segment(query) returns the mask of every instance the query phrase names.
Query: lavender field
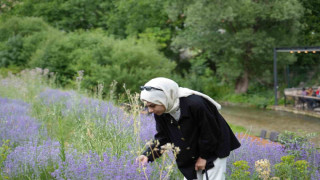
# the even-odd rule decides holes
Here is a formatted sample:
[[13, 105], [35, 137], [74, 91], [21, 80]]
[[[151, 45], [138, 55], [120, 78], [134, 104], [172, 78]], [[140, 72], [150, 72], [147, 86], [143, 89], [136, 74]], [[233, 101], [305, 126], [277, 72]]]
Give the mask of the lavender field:
[[[152, 138], [155, 132], [155, 125], [152, 115], [141, 114], [137, 95], [130, 95], [130, 111], [118, 106], [112, 101], [102, 100], [99, 95], [88, 95], [79, 90], [63, 90], [54, 88], [52, 77], [47, 70], [36, 69], [22, 72], [18, 75], [9, 75], [0, 79], [0, 179], [144, 179], [183, 179], [182, 175], [178, 171], [174, 163], [174, 157], [171, 153], [163, 155], [158, 161], [143, 167], [136, 163], [135, 159], [143, 150], [146, 142]], [[242, 146], [231, 154], [228, 161], [228, 179], [320, 179], [320, 153], [312, 144], [305, 142], [293, 142], [283, 145], [276, 143], [271, 143], [264, 145], [254, 140], [241, 135], [240, 139]]]

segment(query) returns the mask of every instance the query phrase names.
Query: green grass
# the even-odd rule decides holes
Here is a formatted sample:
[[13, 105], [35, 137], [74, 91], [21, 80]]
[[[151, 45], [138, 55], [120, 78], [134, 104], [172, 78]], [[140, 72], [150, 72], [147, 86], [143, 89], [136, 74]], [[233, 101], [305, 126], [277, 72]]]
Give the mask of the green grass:
[[247, 131], [245, 127], [244, 129], [244, 127], [231, 124], [229, 124], [230, 127], [234, 133], [246, 133]]

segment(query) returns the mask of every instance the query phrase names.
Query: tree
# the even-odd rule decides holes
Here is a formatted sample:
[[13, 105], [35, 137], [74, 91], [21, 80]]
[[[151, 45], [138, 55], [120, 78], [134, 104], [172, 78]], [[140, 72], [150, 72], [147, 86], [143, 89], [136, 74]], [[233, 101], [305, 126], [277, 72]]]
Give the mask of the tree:
[[308, 46], [313, 45], [319, 45], [320, 31], [320, 18], [319, 20], [320, 12], [320, 2], [317, 0], [300, 0], [305, 9], [306, 9], [304, 15], [302, 19], [301, 17], [301, 21], [304, 25], [303, 34], [301, 41], [301, 43]]
[[[247, 92], [250, 81], [257, 81], [268, 84], [272, 79], [272, 73], [273, 47], [278, 46], [291, 46], [296, 45], [297, 39], [297, 35], [301, 27], [299, 20], [303, 14], [303, 8], [298, 0], [272, 0], [268, 1], [250, 0], [216, 0], [212, 1], [204, 0], [199, 0], [191, 4], [185, 12], [186, 17], [185, 24], [185, 28], [175, 40], [174, 46], [179, 47], [186, 47], [198, 49], [208, 54], [210, 59], [216, 64], [217, 69], [216, 73], [224, 80], [235, 84], [235, 93], [243, 93]], [[284, 63], [294, 62], [294, 56], [283, 59], [278, 59]]]
[[29, 60], [31, 56], [36, 50], [42, 41], [48, 37], [52, 35], [54, 30], [45, 22], [39, 18], [28, 17], [20, 18], [16, 17], [12, 17], [7, 19], [7, 21], [1, 21], [0, 26], [0, 67], [16, 66], [20, 68], [26, 68]]
[[113, 0], [97, 0], [93, 1], [87, 0], [53, 0], [49, 1], [29, 0], [24, 0], [23, 3], [16, 3], [14, 10], [9, 13], [19, 16], [25, 16], [40, 17], [53, 26], [57, 28], [61, 29], [65, 31], [73, 31], [79, 29], [86, 29], [101, 28], [106, 29], [108, 28], [106, 24], [110, 12], [113, 8]]
[[124, 39], [129, 37], [133, 37], [145, 40], [157, 42], [160, 50], [173, 59], [178, 55], [170, 49], [171, 40], [174, 35], [177, 28], [183, 20], [183, 18], [173, 18], [176, 20], [169, 19], [168, 16], [167, 9], [170, 1], [164, 0], [98, 0], [94, 1], [88, 0], [53, 0], [49, 1], [29, 0], [24, 0], [23, 3], [19, 3], [14, 7], [14, 11], [10, 11], [11, 15], [24, 16], [40, 17], [53, 26], [62, 30], [69, 32], [83, 29], [88, 30], [99, 28], [118, 38]]

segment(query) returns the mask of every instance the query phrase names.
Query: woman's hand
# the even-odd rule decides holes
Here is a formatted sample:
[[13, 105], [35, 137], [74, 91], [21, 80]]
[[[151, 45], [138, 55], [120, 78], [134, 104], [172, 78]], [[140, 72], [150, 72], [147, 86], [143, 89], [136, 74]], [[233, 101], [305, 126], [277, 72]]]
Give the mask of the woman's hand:
[[200, 170], [204, 170], [206, 165], [206, 159], [201, 159], [203, 158], [199, 157], [196, 162], [195, 166], [195, 170], [197, 171]]
[[141, 155], [136, 158], [136, 162], [138, 162], [142, 164], [143, 165], [147, 164], [148, 160], [148, 157], [144, 155]]

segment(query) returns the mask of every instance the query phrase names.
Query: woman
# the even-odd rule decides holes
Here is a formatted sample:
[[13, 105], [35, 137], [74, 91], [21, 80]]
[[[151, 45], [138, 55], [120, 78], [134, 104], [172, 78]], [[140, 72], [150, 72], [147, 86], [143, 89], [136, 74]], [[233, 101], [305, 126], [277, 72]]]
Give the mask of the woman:
[[[155, 158], [161, 156], [161, 146], [167, 143], [172, 143], [181, 150], [177, 156], [176, 162], [179, 169], [187, 180], [192, 179], [205, 179], [204, 177], [208, 176], [210, 180], [218, 180], [225, 179], [226, 165], [226, 161], [231, 151], [241, 146], [230, 128], [218, 111], [222, 107], [208, 96], [199, 92], [184, 88], [179, 87], [177, 83], [167, 78], [156, 78], [151, 80], [141, 87], [141, 92], [140, 99], [145, 102], [149, 112], [154, 114], [157, 132], [154, 137], [160, 144], [156, 149], [154, 145], [148, 149], [136, 159], [142, 163], [153, 162]], [[203, 172], [206, 172], [204, 176]]]

